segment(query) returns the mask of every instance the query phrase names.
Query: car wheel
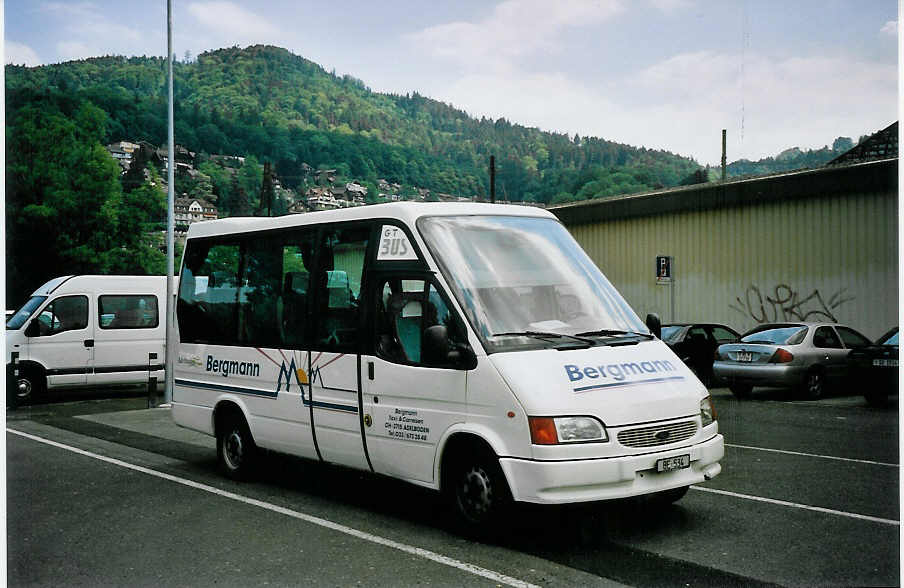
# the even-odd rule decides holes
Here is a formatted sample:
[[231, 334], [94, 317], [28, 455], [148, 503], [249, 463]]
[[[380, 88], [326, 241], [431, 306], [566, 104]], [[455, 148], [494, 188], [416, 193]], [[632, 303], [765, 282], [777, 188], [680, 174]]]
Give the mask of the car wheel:
[[506, 480], [495, 455], [491, 455], [487, 452], [476, 452], [470, 455], [463, 455], [453, 464], [449, 482], [449, 495], [459, 520], [467, 530], [485, 535], [493, 531], [493, 524], [499, 520], [511, 502], [511, 496]]
[[236, 480], [246, 480], [250, 478], [257, 458], [257, 449], [248, 427], [243, 417], [239, 415], [230, 415], [225, 420], [221, 430], [217, 430], [217, 454], [220, 468], [227, 477]]
[[876, 391], [870, 391], [863, 394], [869, 406], [879, 408], [884, 407], [888, 405], [888, 394], [884, 392]]
[[734, 384], [729, 387], [734, 396], [739, 399], [743, 399], [748, 398], [751, 394], [753, 387], [752, 385]]
[[816, 369], [808, 372], [802, 390], [804, 398], [810, 400], [815, 400], [823, 397], [825, 390], [825, 374], [820, 370]]

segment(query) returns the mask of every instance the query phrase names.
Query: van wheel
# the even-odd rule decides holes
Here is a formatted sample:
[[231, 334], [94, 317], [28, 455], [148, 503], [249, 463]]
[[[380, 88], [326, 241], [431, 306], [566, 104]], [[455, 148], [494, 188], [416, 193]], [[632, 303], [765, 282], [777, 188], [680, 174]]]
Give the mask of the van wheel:
[[257, 449], [245, 420], [241, 415], [232, 414], [226, 417], [222, 427], [218, 427], [217, 434], [217, 454], [220, 468], [227, 477], [236, 480], [247, 480], [251, 477], [257, 457]]
[[16, 379], [15, 388], [12, 392], [14, 399], [17, 404], [27, 404], [42, 396], [46, 390], [46, 377], [36, 369], [32, 368], [19, 367], [20, 373]]
[[476, 451], [455, 460], [449, 478], [448, 494], [460, 521], [467, 530], [487, 536], [493, 529], [493, 524], [498, 522], [511, 503], [511, 494], [504, 476], [498, 462], [498, 458], [487, 451]]
[[734, 384], [729, 387], [731, 392], [736, 398], [740, 399], [744, 399], [748, 398], [751, 394], [753, 387], [752, 385], [738, 384]]

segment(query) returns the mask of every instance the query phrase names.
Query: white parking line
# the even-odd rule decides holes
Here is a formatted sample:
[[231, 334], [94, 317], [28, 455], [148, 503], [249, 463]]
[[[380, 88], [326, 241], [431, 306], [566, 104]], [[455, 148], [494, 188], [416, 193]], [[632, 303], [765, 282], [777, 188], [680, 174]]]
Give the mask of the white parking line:
[[750, 500], [823, 513], [861, 520], [896, 526], [900, 526], [900, 521], [859, 514], [785, 501], [752, 495], [738, 493], [706, 487], [694, 486], [690, 487], [695, 490]]
[[873, 465], [892, 467], [899, 468], [899, 464], [881, 462], [833, 456], [792, 451], [767, 448], [751, 446], [731, 444], [726, 443], [724, 447], [729, 447], [770, 452], [793, 455], [826, 459], [850, 462]]
[[367, 541], [388, 547], [438, 563], [449, 566], [498, 583], [520, 588], [539, 588], [533, 584], [464, 562], [421, 548], [401, 543], [352, 528], [321, 518], [223, 490], [214, 487], [94, 453], [37, 436], [13, 429], [7, 428], [7, 432], [39, 442], [112, 464], [210, 493], [291, 517]]

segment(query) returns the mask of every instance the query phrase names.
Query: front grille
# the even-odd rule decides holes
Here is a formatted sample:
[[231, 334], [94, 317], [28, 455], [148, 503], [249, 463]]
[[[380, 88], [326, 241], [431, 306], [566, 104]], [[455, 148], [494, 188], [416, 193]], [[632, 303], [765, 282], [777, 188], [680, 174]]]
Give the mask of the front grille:
[[625, 446], [638, 448], [664, 445], [679, 442], [690, 438], [697, 432], [697, 425], [695, 421], [684, 421], [686, 422], [671, 423], [621, 431], [617, 436], [618, 442]]

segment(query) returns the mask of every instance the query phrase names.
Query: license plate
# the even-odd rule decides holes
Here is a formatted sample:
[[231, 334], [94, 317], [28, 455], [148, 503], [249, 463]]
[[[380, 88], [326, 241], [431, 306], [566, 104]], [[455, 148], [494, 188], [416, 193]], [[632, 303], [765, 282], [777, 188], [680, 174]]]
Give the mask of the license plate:
[[656, 465], [656, 470], [659, 472], [666, 472], [688, 468], [690, 465], [690, 455], [688, 454], [667, 458], [657, 460]]
[[753, 358], [752, 357], [752, 352], [740, 351], [737, 354], [737, 361], [742, 362], [751, 362]]
[[898, 359], [874, 359], [872, 363], [873, 366], [882, 367], [898, 367]]

